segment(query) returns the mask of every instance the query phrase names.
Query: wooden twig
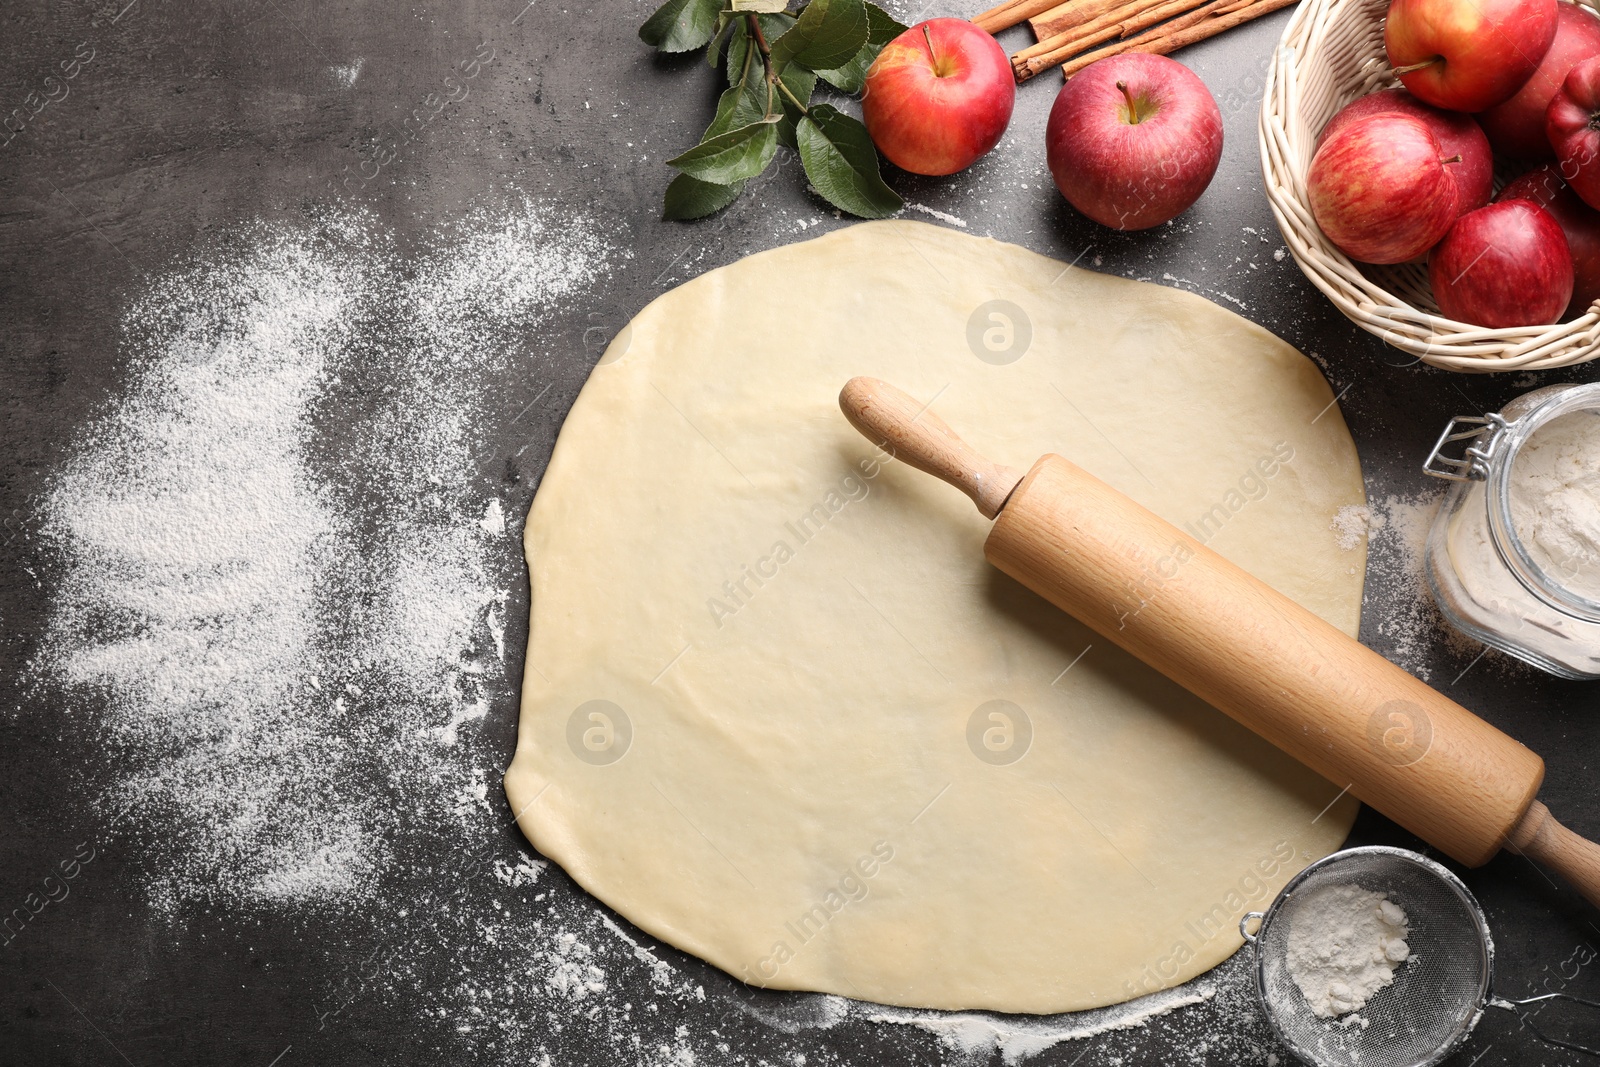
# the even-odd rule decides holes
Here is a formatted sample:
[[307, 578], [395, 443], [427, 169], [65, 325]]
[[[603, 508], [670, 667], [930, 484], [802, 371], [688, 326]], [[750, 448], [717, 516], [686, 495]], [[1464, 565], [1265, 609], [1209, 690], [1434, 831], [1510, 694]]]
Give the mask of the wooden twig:
[[1081, 56], [1064, 64], [1063, 73], [1067, 79], [1097, 60], [1113, 55], [1131, 52], [1164, 55], [1219, 34], [1234, 27], [1295, 4], [1299, 0], [1232, 0], [1217, 11], [1213, 11], [1183, 26], [1170, 29], [1165, 26], [1127, 41], [1123, 41]]
[[1006, 1], [986, 11], [972, 19], [974, 24], [992, 34], [1002, 31], [1062, 4], [1062, 0], [1004, 0]]
[[1118, 38], [1125, 38], [1176, 16], [1189, 15], [1227, 3], [1237, 3], [1238, 0], [1160, 0], [1130, 0], [1125, 4], [1082, 26], [1069, 30], [1016, 53], [1011, 57], [1014, 74], [1019, 83], [1029, 80], [1040, 72], [1063, 63], [1093, 46]]

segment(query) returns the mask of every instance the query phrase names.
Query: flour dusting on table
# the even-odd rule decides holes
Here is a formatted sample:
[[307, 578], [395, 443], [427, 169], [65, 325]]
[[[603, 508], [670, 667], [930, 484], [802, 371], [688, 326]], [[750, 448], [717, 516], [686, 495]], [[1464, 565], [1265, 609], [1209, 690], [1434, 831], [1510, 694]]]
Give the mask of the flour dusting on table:
[[[1259, 1009], [1253, 978], [1254, 955], [1246, 950], [1190, 982], [1111, 1007], [1055, 1016], [1007, 1015], [989, 1012], [933, 1012], [851, 1003], [851, 1015], [861, 1015], [874, 1022], [914, 1027], [932, 1034], [954, 1063], [975, 1066], [998, 1062], [1013, 1067], [1062, 1044], [1115, 1035], [1126, 1036], [1136, 1050], [1142, 1033], [1156, 1025], [1162, 1029], [1161, 1056], [1166, 1063], [1201, 1065], [1213, 1063], [1274, 1064], [1279, 1050]], [[1138, 1053], [1124, 1060], [1112, 1053], [1106, 1063], [1143, 1062]], [[1061, 1063], [1071, 1063], [1085, 1051], [1065, 1055]], [[1204, 1004], [1204, 1013], [1187, 1010]]]
[[[278, 903], [332, 909], [371, 897], [391, 855], [397, 807], [425, 807], [471, 767], [441, 750], [487, 710], [482, 675], [502, 658], [508, 553], [485, 524], [485, 492], [471, 489], [490, 376], [517, 352], [520, 323], [597, 278], [608, 255], [581, 227], [548, 228], [531, 203], [494, 219], [480, 212], [440, 237], [413, 270], [397, 274], [391, 236], [367, 218], [340, 215], [303, 229], [257, 227], [159, 280], [127, 312], [123, 343], [131, 364], [125, 394], [87, 429], [56, 478], [45, 513], [47, 532], [61, 553], [63, 578], [38, 666], [98, 720], [122, 771], [107, 784], [102, 805], [125, 816], [148, 855], [153, 896], [165, 907]], [[375, 763], [388, 781], [388, 795], [374, 795], [362, 771]]]
[[[1374, 495], [1364, 522], [1369, 540], [1368, 572], [1363, 617], [1376, 629], [1374, 647], [1391, 660], [1425, 681], [1447, 684], [1467, 670], [1519, 673], [1525, 670], [1517, 661], [1491, 650], [1450, 626], [1437, 609], [1425, 573], [1426, 541], [1443, 496], [1437, 491], [1416, 493]], [[1334, 529], [1343, 535], [1347, 526], [1353, 536], [1359, 532], [1355, 515], [1345, 515], [1345, 527], [1336, 519]], [[1446, 653], [1447, 676], [1435, 679], [1433, 665], [1441, 649]]]

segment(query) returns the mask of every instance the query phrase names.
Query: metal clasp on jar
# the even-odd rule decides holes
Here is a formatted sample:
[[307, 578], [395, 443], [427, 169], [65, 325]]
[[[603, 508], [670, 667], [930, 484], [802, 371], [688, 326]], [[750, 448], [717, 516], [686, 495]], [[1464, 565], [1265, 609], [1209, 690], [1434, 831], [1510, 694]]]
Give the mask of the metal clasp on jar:
[[[1487, 478], [1490, 465], [1505, 434], [1515, 423], [1497, 412], [1481, 416], [1456, 416], [1448, 424], [1423, 464], [1424, 474], [1443, 479], [1462, 482]], [[1477, 442], [1465, 448], [1460, 458], [1445, 455], [1446, 448], [1455, 443], [1469, 440]]]

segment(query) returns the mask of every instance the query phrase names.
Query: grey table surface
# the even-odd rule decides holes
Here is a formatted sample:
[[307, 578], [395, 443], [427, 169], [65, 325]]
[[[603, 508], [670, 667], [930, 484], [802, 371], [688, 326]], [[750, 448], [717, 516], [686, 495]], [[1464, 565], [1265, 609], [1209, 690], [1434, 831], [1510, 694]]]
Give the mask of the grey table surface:
[[[781, 243], [851, 225], [807, 195], [792, 159], [713, 222], [687, 226], [658, 220], [666, 157], [690, 142], [711, 112], [716, 76], [692, 58], [656, 58], [633, 34], [647, 7], [552, 0], [473, 0], [437, 5], [295, 0], [11, 0], [0, 13], [0, 113], [15, 107], [85, 41], [96, 54], [65, 100], [52, 104], [0, 150], [0, 481], [5, 518], [0, 537], [0, 760], [0, 910], [11, 909], [78, 840], [96, 840], [99, 854], [66, 903], [46, 911], [0, 953], [0, 1064], [605, 1063], [654, 1062], [672, 1048], [680, 1064], [986, 1062], [1000, 1051], [953, 1047], [918, 1029], [862, 1021], [808, 1026], [811, 999], [754, 990], [634, 930], [639, 941], [705, 989], [705, 1000], [654, 1000], [645, 975], [614, 975], [609, 1000], [492, 1040], [429, 1014], [430, 986], [451, 968], [450, 930], [421, 931], [439, 943], [406, 991], [350, 1000], [331, 1023], [314, 1009], [379, 942], [389, 916], [357, 914], [312, 920], [216, 910], [175, 922], [143, 904], [141, 856], [85, 797], [83, 763], [96, 741], [92, 724], [24, 676], [48, 615], [54, 578], [35, 505], [79, 429], [128, 376], [115, 325], [142, 281], [201, 241], [244, 220], [299, 220], [319, 204], [356, 202], [402, 236], [456, 217], [485, 197], [525, 194], [577, 206], [632, 252], [621, 268], [524, 342], [544, 376], [507, 378], [501, 403], [483, 424], [479, 478], [504, 492], [514, 519], [526, 511], [565, 414], [598, 355], [593, 330], [612, 331], [655, 295], [699, 273]], [[1109, 232], [1074, 214], [1049, 185], [1040, 131], [1059, 82], [1050, 75], [1021, 88], [1011, 128], [993, 156], [952, 180], [888, 175], [908, 199], [990, 235], [1093, 269], [1191, 289], [1315, 354], [1342, 398], [1373, 500], [1429, 491], [1418, 464], [1449, 415], [1490, 411], [1536, 383], [1596, 380], [1592, 368], [1529, 376], [1459, 376], [1419, 366], [1341, 319], [1286, 256], [1262, 193], [1255, 132], [1266, 59], [1290, 12], [1283, 12], [1181, 53], [1218, 96], [1226, 122], [1225, 154], [1213, 187], [1177, 225], [1138, 235]], [[1531, 746], [1549, 761], [1544, 799], [1579, 832], [1600, 838], [1591, 760], [1600, 749], [1596, 689], [1506, 668], [1430, 631], [1404, 663]], [[1484, 904], [1497, 940], [1498, 985], [1509, 994], [1549, 987], [1600, 998], [1600, 976], [1571, 961], [1595, 958], [1597, 914], [1522, 860], [1505, 855], [1463, 876]], [[1053, 1045], [1029, 1062], [1069, 1064], [1282, 1062], [1253, 1007], [1247, 970], [1231, 964], [1214, 999], [1136, 1029]], [[463, 99], [371, 182], [340, 181], [461, 58], [483, 42], [496, 57]], [[1397, 622], [1417, 616], [1413, 589], [1392, 580], [1394, 545], [1374, 546], [1362, 636], [1393, 653]], [[1453, 1063], [1491, 1065], [1581, 1062], [1581, 1057], [1537, 1046], [1507, 1014], [1492, 1012]], [[515, 739], [517, 655], [512, 656], [483, 728], [488, 744], [508, 759]], [[1385, 819], [1363, 812], [1352, 841], [1419, 845]], [[1600, 1021], [1550, 1012], [1551, 1030], [1600, 1034]], [[524, 584], [509, 605], [511, 647], [526, 639]], [[542, 885], [565, 900], [582, 894], [554, 869]], [[950, 0], [926, 13], [972, 15], [978, 5]], [[359, 59], [359, 77], [344, 85], [327, 71]], [[419, 886], [450, 847], [417, 860]], [[515, 856], [521, 838], [505, 828], [497, 847]], [[545, 389], [548, 399], [520, 423], [515, 419]], [[639, 1019], [621, 1021], [622, 1003], [641, 1005]]]

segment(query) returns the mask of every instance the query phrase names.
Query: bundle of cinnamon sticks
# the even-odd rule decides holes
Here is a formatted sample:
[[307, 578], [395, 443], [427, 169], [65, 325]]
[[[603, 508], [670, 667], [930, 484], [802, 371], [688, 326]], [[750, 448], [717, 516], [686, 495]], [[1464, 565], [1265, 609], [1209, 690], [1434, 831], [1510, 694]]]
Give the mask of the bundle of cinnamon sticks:
[[1126, 52], [1166, 54], [1292, 4], [1298, 0], [1064, 0], [1007, 0], [972, 20], [991, 34], [1028, 20], [1039, 42], [1014, 54], [1011, 59], [1017, 82], [1023, 82], [1054, 66], [1062, 66], [1066, 78], [1098, 59]]

